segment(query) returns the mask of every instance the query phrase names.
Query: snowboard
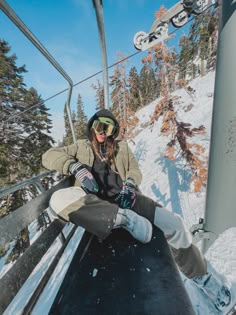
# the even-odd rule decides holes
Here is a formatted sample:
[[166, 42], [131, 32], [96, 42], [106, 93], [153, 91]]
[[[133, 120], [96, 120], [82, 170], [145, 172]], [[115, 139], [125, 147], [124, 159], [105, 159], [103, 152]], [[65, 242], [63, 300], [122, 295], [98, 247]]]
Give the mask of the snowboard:
[[233, 301], [229, 304], [231, 305], [223, 311], [218, 310], [213, 303], [209, 298], [192, 280], [186, 279], [185, 282], [185, 287], [189, 295], [192, 302], [192, 305], [196, 314], [197, 315], [206, 315], [204, 314], [211, 315], [236, 315], [236, 310], [235, 305], [236, 307], [236, 301], [234, 296], [232, 296]]

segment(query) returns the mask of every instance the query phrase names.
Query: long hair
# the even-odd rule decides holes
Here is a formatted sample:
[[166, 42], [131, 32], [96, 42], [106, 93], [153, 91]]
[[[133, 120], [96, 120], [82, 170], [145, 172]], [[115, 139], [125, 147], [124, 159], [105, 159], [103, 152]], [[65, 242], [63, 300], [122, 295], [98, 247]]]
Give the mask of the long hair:
[[96, 135], [94, 130], [92, 128], [91, 133], [91, 139], [92, 147], [96, 156], [103, 160], [105, 159], [108, 164], [111, 165], [115, 165], [116, 144], [116, 142], [114, 138], [112, 137], [107, 137], [106, 141], [104, 144], [105, 151], [105, 155], [104, 156], [101, 152], [101, 145], [97, 140]]

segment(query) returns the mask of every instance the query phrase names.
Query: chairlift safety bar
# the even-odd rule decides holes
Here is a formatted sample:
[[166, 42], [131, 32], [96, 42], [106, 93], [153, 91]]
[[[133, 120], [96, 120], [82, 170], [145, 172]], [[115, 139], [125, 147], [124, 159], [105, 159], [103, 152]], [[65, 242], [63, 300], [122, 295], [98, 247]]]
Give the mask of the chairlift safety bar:
[[29, 179], [27, 179], [23, 181], [10, 186], [6, 188], [0, 189], [0, 198], [2, 198], [7, 195], [25, 187], [29, 185], [37, 185], [40, 179], [44, 178], [44, 177], [52, 175], [55, 171], [49, 171], [47, 172], [46, 172], [37, 176], [35, 176]]

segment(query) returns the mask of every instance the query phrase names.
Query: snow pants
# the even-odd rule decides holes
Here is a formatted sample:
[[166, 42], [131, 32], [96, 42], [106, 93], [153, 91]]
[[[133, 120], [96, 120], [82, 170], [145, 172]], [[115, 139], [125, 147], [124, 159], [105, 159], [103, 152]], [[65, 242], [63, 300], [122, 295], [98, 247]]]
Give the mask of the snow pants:
[[[136, 201], [132, 209], [136, 213], [146, 218], [153, 224], [162, 230], [169, 244], [176, 262], [182, 273], [189, 278], [202, 275], [206, 273], [206, 262], [197, 247], [192, 244], [192, 238], [191, 234], [187, 229], [181, 217], [169, 211], [151, 199], [137, 192], [136, 197]], [[117, 204], [106, 201], [99, 198], [96, 195], [88, 194], [74, 202], [66, 205], [58, 215], [62, 218], [75, 224], [81, 226], [91, 233], [95, 235], [101, 239], [105, 239], [112, 231], [116, 218], [119, 207]], [[63, 189], [62, 189], [59, 195], [63, 204]]]

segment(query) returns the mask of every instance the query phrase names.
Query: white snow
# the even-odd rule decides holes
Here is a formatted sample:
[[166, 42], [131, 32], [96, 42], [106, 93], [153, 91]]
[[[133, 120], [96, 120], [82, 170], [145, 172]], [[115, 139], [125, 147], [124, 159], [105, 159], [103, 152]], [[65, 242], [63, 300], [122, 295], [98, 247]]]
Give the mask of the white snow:
[[[140, 188], [144, 194], [159, 201], [162, 205], [183, 216], [189, 228], [194, 224], [198, 223], [198, 218], [203, 217], [205, 197], [205, 190], [200, 193], [194, 193], [189, 182], [190, 174], [189, 170], [185, 165], [185, 161], [180, 159], [176, 163], [166, 159], [163, 156], [167, 143], [171, 140], [167, 137], [160, 135], [161, 118], [151, 126], [144, 129], [137, 127], [140, 132], [134, 139], [135, 144], [130, 141], [130, 145], [139, 163], [143, 175], [143, 179]], [[207, 158], [209, 150], [212, 106], [213, 104], [214, 82], [215, 72], [209, 72], [205, 77], [196, 79], [190, 82], [190, 86], [196, 91], [193, 96], [189, 94], [183, 89], [177, 91], [172, 95], [180, 97], [178, 101], [174, 106], [177, 113], [177, 119], [187, 123], [191, 123], [192, 127], [198, 127], [204, 125], [207, 133], [198, 135], [190, 139], [191, 143], [201, 144], [206, 150], [205, 154]], [[159, 99], [157, 99], [149, 105], [141, 109], [137, 114], [139, 121], [139, 127], [150, 121], [151, 116]], [[188, 111], [185, 109], [191, 104], [193, 105], [192, 109]]]
[[94, 268], [92, 276], [95, 277], [96, 277], [97, 273], [98, 273], [98, 269], [96, 268]]
[[[199, 218], [203, 217], [206, 192], [204, 188], [198, 193], [194, 193], [193, 188], [189, 181], [190, 177], [189, 169], [185, 167], [185, 163], [180, 158], [176, 163], [164, 158], [163, 154], [169, 139], [160, 135], [160, 130], [161, 120], [156, 122], [151, 126], [143, 128], [143, 126], [149, 122], [158, 100], [156, 100], [149, 105], [141, 109], [137, 114], [140, 121], [136, 131], [140, 131], [134, 139], [135, 144], [130, 142], [130, 146], [138, 160], [143, 176], [143, 180], [140, 188], [144, 194], [158, 201], [164, 206], [181, 215], [189, 228], [194, 224], [198, 223]], [[209, 148], [212, 106], [213, 105], [214, 85], [215, 72], [209, 72], [204, 78], [200, 77], [189, 83], [196, 92], [191, 95], [183, 89], [175, 92], [176, 97], [180, 95], [179, 104], [175, 104], [178, 114], [178, 119], [187, 123], [191, 123], [193, 127], [198, 127], [203, 124], [206, 128], [206, 134], [201, 134], [191, 139], [192, 143], [197, 143], [203, 145], [206, 150], [205, 154], [207, 158]], [[236, 223], [234, 227], [224, 232], [215, 242], [206, 253], [206, 257], [220, 278], [227, 280], [232, 290], [232, 292], [236, 297]], [[211, 306], [209, 302], [199, 292], [187, 285], [187, 289], [197, 314], [203, 315], [214, 314], [219, 314]], [[50, 290], [43, 293], [45, 298], [52, 295], [52, 288], [57, 291], [55, 283], [51, 281]], [[43, 302], [42, 309], [37, 303], [37, 314], [46, 314]], [[63, 259], [59, 263], [57, 270], [63, 270], [63, 266], [69, 262]], [[99, 272], [94, 264], [93, 277]], [[71, 242], [69, 246], [75, 246], [74, 242]], [[58, 277], [53, 273], [54, 280]], [[12, 306], [12, 311], [17, 309]], [[149, 267], [146, 272], [150, 272]]]
[[[158, 201], [164, 206], [181, 215], [189, 228], [193, 225], [198, 223], [199, 219], [204, 217], [204, 212], [206, 192], [204, 188], [200, 193], [193, 193], [193, 187], [189, 184], [190, 174], [183, 161], [173, 162], [164, 158], [163, 155], [169, 137], [160, 136], [161, 117], [152, 127], [148, 127], [142, 130], [141, 126], [148, 122], [154, 110], [158, 100], [156, 100], [149, 105], [141, 109], [137, 114], [140, 125], [136, 129], [141, 132], [134, 138], [135, 146], [132, 141], [130, 144], [142, 170], [143, 178], [140, 188], [144, 194]], [[200, 77], [190, 82], [190, 86], [196, 91], [191, 95], [183, 89], [176, 91], [173, 95], [181, 97], [178, 104], [174, 105], [177, 112], [178, 120], [188, 123], [191, 123], [192, 127], [198, 127], [203, 124], [206, 128], [206, 134], [201, 134], [191, 139], [191, 143], [201, 144], [206, 149], [205, 154], [207, 159], [209, 151], [211, 122], [211, 117], [213, 101], [215, 72], [209, 72], [204, 78]], [[209, 263], [218, 277], [225, 280], [231, 288], [233, 296], [236, 297], [236, 221], [235, 227], [229, 229], [220, 235], [213, 245], [209, 249], [205, 255]], [[188, 284], [187, 287], [192, 303], [197, 314], [203, 315], [214, 314], [219, 314], [198, 290]], [[191, 110], [185, 111], [191, 103], [193, 105]]]

